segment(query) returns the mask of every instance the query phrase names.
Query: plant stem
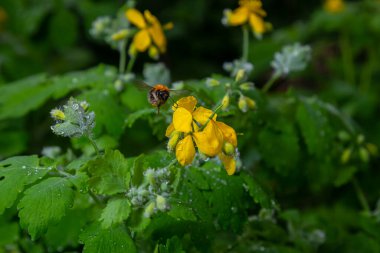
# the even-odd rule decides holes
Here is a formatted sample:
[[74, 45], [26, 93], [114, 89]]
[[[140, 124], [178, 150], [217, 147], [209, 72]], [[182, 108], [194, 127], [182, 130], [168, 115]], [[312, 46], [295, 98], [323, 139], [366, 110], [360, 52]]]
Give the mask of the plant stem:
[[88, 192], [91, 197], [94, 201], [95, 203], [101, 206], [103, 205], [103, 204], [95, 194], [90, 190]]
[[370, 213], [370, 208], [367, 200], [358, 182], [354, 176], [352, 179], [352, 181], [356, 194], [361, 205], [364, 210], [364, 211], [368, 216]]
[[249, 47], [249, 33], [247, 25], [242, 27], [243, 35], [243, 49], [242, 60], [244, 61], [248, 61]]
[[276, 81], [280, 78], [281, 75], [278, 73], [274, 73], [265, 85], [263, 86], [262, 91], [265, 93], [270, 89], [275, 82]]
[[137, 57], [137, 53], [136, 55], [132, 56], [129, 61], [127, 67], [126, 73], [130, 73], [132, 70], [132, 69]]
[[96, 152], [97, 156], [99, 156], [100, 152], [99, 154], [99, 149], [96, 143], [93, 139], [92, 137], [88, 136], [88, 138], [94, 148]]
[[345, 33], [341, 35], [340, 42], [340, 46], [342, 57], [342, 63], [344, 71], [345, 78], [347, 82], [354, 86], [355, 82], [355, 73], [354, 58], [352, 48], [349, 40], [346, 34]]
[[120, 58], [119, 67], [119, 74], [124, 74], [126, 62], [126, 41], [124, 40], [120, 42], [119, 47]]

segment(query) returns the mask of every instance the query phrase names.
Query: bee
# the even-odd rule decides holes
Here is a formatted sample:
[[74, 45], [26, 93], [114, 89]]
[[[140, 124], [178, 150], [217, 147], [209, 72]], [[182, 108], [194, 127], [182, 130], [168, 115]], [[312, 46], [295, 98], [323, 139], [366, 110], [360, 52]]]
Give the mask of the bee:
[[[166, 103], [169, 98], [171, 98], [171, 94], [174, 94], [179, 95], [188, 91], [183, 90], [175, 90], [169, 89], [166, 85], [162, 84], [157, 84], [153, 86], [149, 85], [142, 81], [136, 81], [135, 79], [134, 84], [141, 90], [148, 90], [148, 94], [147, 97], [148, 101], [152, 106], [157, 107], [157, 114], [159, 114], [160, 108], [162, 106]], [[174, 100], [173, 103], [175, 103]]]

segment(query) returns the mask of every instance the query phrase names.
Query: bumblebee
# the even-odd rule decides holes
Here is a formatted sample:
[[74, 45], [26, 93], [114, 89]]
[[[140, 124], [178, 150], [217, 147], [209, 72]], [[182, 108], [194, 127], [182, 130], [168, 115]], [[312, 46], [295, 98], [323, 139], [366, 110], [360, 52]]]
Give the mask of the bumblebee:
[[187, 93], [187, 91], [183, 90], [173, 90], [169, 89], [166, 85], [162, 84], [157, 84], [153, 86], [149, 85], [144, 82], [139, 80], [135, 80], [134, 83], [140, 90], [148, 90], [148, 101], [152, 106], [157, 107], [157, 112], [159, 115], [160, 107], [162, 106], [166, 103], [169, 98], [171, 98], [171, 94], [175, 93], [173, 94], [179, 95], [183, 93]]

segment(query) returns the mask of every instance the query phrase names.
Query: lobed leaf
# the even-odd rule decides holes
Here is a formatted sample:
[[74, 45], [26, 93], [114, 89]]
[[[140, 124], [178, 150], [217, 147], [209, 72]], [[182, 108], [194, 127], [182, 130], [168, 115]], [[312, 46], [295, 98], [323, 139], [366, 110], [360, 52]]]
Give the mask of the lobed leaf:
[[107, 205], [103, 210], [100, 219], [102, 228], [105, 229], [109, 228], [113, 225], [118, 224], [122, 222], [128, 218], [131, 211], [131, 205], [128, 199], [124, 198], [122, 199], [112, 199], [108, 201]]

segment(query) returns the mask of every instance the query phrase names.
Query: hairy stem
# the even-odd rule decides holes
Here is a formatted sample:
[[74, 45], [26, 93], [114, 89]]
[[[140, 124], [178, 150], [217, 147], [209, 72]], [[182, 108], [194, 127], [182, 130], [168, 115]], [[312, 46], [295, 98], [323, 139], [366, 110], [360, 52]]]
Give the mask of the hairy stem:
[[274, 73], [265, 85], [263, 86], [262, 91], [265, 93], [270, 89], [275, 82], [279, 79], [281, 75], [278, 73]]

